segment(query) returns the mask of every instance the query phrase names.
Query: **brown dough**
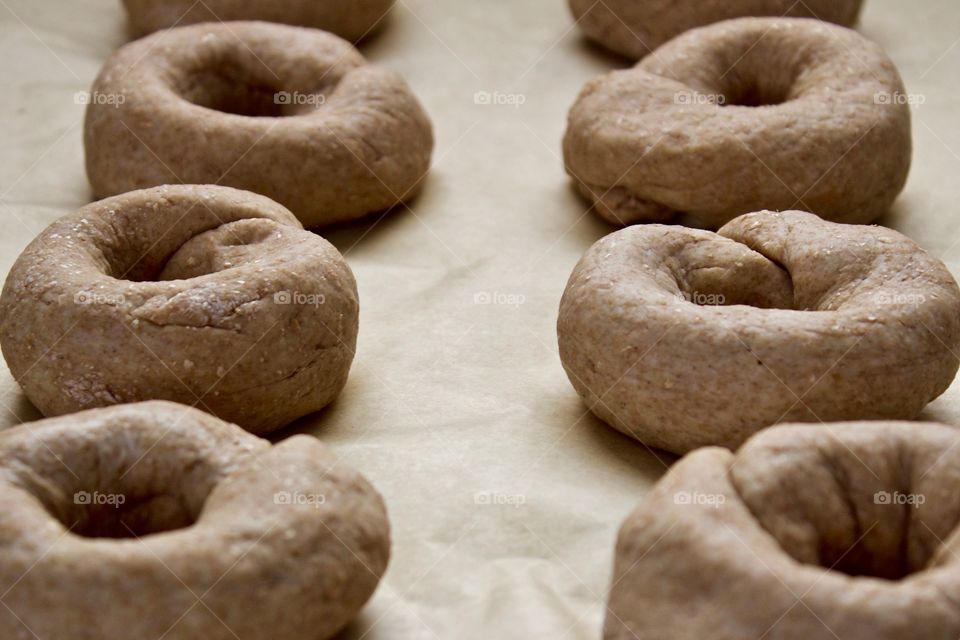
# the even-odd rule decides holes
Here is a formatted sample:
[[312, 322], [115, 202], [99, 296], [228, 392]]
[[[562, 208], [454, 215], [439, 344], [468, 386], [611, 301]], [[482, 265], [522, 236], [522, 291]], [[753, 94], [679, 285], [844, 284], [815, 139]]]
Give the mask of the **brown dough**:
[[960, 433], [955, 428], [929, 423], [883, 422], [779, 426], [759, 433], [734, 454], [719, 448], [698, 449], [673, 466], [628, 518], [620, 530], [604, 637], [608, 640], [742, 640], [762, 637], [781, 640], [955, 640], [960, 634], [960, 535], [960, 505], [955, 498], [960, 487]]
[[32, 242], [14, 264], [0, 297], [0, 344], [11, 373], [43, 415], [59, 415], [94, 407], [161, 398], [191, 404], [257, 433], [269, 432], [329, 404], [343, 388], [354, 354], [358, 328], [358, 300], [354, 276], [338, 251], [321, 237], [304, 230], [289, 211], [263, 196], [218, 186], [168, 186], [129, 193], [91, 204], [54, 222]]
[[275, 446], [200, 411], [169, 402], [155, 401], [94, 410], [24, 425], [0, 434], [0, 579], [5, 607], [0, 608], [0, 637], [6, 639], [109, 640], [237, 640], [324, 640], [351, 620], [375, 590], [389, 558], [389, 526], [383, 500], [366, 479], [343, 464], [315, 438], [299, 434]]
[[359, 41], [375, 31], [381, 26], [395, 0], [202, 0], [122, 0], [134, 31], [142, 35], [158, 30], [201, 22], [256, 20], [282, 23], [313, 28], [331, 32], [350, 41]]
[[758, 430], [778, 422], [914, 418], [924, 406], [948, 388], [957, 372], [960, 347], [960, 289], [945, 266], [903, 235], [885, 228], [830, 223], [806, 212], [759, 212], [736, 218], [717, 233], [672, 226], [648, 225], [629, 227], [606, 236], [589, 249], [573, 271], [560, 304], [558, 327], [560, 356], [572, 384], [588, 406], [601, 420], [648, 445], [679, 453], [710, 444], [734, 448]]
[[815, 18], [849, 27], [856, 23], [864, 0], [601, 0], [569, 0], [570, 7], [579, 26], [588, 37], [613, 51], [632, 59], [642, 58], [670, 39], [688, 30], [729, 19], [754, 16]]
[[345, 221], [390, 208], [417, 195], [428, 172], [433, 143], [431, 123], [405, 81], [396, 73], [369, 64], [347, 41], [317, 30], [259, 22], [240, 22], [224, 24], [205, 23], [161, 32], [122, 47], [108, 59], [93, 86], [85, 124], [86, 171], [97, 198], [163, 184], [222, 184], [263, 194], [288, 207], [307, 228]]
[[631, 70], [612, 72], [588, 82], [571, 110], [563, 149], [567, 171], [600, 216], [614, 224], [667, 221], [682, 213], [690, 216], [699, 224], [715, 230], [737, 215], [760, 210], [804, 209], [836, 222], [866, 223], [886, 213], [905, 183], [912, 158], [909, 100], [898, 72], [880, 47], [848, 29], [808, 19], [742, 18], [690, 31], [666, 44]]

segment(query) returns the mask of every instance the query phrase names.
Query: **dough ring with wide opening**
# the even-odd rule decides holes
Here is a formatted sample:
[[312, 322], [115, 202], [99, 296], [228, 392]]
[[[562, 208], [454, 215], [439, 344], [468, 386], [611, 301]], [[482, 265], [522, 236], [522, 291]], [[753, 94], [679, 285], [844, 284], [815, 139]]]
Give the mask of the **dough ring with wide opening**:
[[163, 637], [168, 640], [270, 640], [320, 640], [330, 637], [351, 620], [373, 593], [387, 565], [390, 545], [386, 507], [376, 489], [312, 436], [298, 435], [274, 445], [193, 408], [168, 402], [156, 401], [92, 410], [24, 425], [0, 434], [0, 505], [2, 509], [0, 573], [5, 605], [0, 611], [0, 636], [7, 640], [30, 638], [140, 640]]
[[603, 421], [650, 446], [680, 453], [709, 444], [735, 448], [753, 433], [774, 423], [867, 419], [911, 419], [949, 386], [957, 372], [960, 349], [960, 289], [944, 265], [904, 236], [887, 228], [831, 223], [805, 212], [759, 212], [739, 217], [716, 233], [674, 226], [646, 225], [629, 227], [606, 236], [589, 249], [572, 272], [560, 305], [558, 327], [560, 358], [573, 386], [591, 411]]
[[853, 26], [857, 21], [864, 0], [602, 0], [569, 0], [570, 7], [579, 26], [588, 37], [615, 52], [633, 59], [642, 58], [670, 39], [691, 29], [734, 18], [757, 16], [813, 18], [846, 26]]
[[701, 448], [676, 463], [625, 521], [619, 535], [604, 637], [608, 640], [648, 638], [735, 640], [772, 637], [781, 640], [955, 640], [960, 634], [960, 503], [954, 498], [960, 490], [960, 433], [956, 428], [930, 423], [888, 422], [857, 422], [820, 425], [783, 425], [759, 433], [735, 453], [719, 448]]
[[201, 22], [210, 22], [254, 20], [283, 23], [328, 31], [353, 42], [359, 41], [379, 29], [395, 0], [202, 0], [123, 0], [132, 28], [141, 35], [158, 30]]
[[612, 72], [588, 82], [570, 112], [564, 147], [566, 170], [600, 216], [614, 224], [667, 221], [685, 213], [700, 225], [716, 229], [737, 215], [760, 210], [804, 209], [838, 222], [866, 223], [886, 213], [904, 186], [912, 160], [909, 101], [898, 71], [880, 47], [851, 30], [809, 19], [745, 18], [712, 25], [678, 36], [632, 69]]
[[292, 210], [307, 228], [344, 221], [391, 208], [419, 192], [429, 167], [433, 143], [431, 123], [405, 81], [396, 73], [367, 63], [349, 43], [333, 35], [311, 29], [259, 22], [239, 22], [227, 24], [205, 23], [161, 32], [122, 47], [107, 61], [94, 84], [86, 114], [85, 139], [87, 173], [97, 198], [147, 187], [174, 183], [222, 184], [266, 195]]
[[54, 222], [27, 247], [13, 266], [0, 297], [0, 346], [12, 374], [30, 400], [44, 415], [59, 415], [93, 407], [162, 398], [196, 406], [259, 434], [274, 430], [331, 402], [344, 386], [355, 350], [358, 327], [358, 299], [354, 275], [338, 251], [320, 236], [304, 231], [292, 213], [263, 196], [218, 186], [167, 186], [134, 192], [96, 202]]

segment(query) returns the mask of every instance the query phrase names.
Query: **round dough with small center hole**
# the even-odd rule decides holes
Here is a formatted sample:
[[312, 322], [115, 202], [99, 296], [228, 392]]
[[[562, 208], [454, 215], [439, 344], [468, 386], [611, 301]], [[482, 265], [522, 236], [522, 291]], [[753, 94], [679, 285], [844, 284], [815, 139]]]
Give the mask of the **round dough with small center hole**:
[[87, 411], [25, 425], [0, 433], [0, 547], [0, 583], [4, 604], [0, 609], [0, 636], [6, 640], [46, 638], [61, 640], [198, 640], [325, 640], [348, 623], [371, 596], [386, 568], [389, 555], [389, 526], [384, 502], [373, 486], [312, 436], [298, 435], [274, 445], [195, 409], [173, 403], [156, 401]]
[[960, 634], [960, 556], [958, 552], [960, 433], [955, 427], [915, 422], [851, 422], [820, 425], [783, 425], [759, 433], [736, 452], [711, 447], [699, 449], [675, 464], [623, 523], [619, 535], [604, 632], [605, 640], [660, 638], [679, 640], [776, 638], [782, 640], [955, 640]]
[[888, 228], [830, 223], [806, 212], [764, 212], [740, 216], [715, 233], [675, 226], [638, 225], [612, 233], [594, 244], [578, 263], [569, 280], [560, 305], [558, 327], [560, 358], [571, 382], [589, 409], [600, 419], [646, 445], [680, 453], [711, 444], [735, 448], [756, 431], [783, 421], [811, 422], [868, 419], [911, 419], [949, 387], [957, 372], [960, 349], [960, 288], [945, 266], [906, 237]]
[[169, 183], [222, 184], [265, 195], [289, 208], [307, 228], [351, 220], [392, 208], [413, 198], [422, 187], [429, 168], [433, 144], [432, 124], [406, 82], [396, 72], [368, 63], [349, 43], [331, 34], [311, 29], [259, 22], [204, 23], [157, 33], [122, 47], [108, 59], [94, 83], [87, 108], [84, 133], [87, 174], [97, 198]]
[[26, 248], [9, 272], [0, 300], [0, 344], [9, 369], [32, 403], [47, 417], [89, 408], [153, 399], [171, 400], [195, 406], [257, 433], [269, 432], [329, 404], [344, 387], [356, 347], [359, 307], [355, 278], [340, 253], [323, 238], [306, 231], [288, 210], [263, 196], [219, 186], [163, 186], [98, 201], [54, 222]]
[[690, 31], [665, 44], [632, 69], [614, 71], [587, 82], [572, 108], [563, 145], [567, 173], [598, 215], [615, 225], [647, 222], [688, 221], [714, 230], [738, 215], [760, 210], [804, 209], [836, 222], [869, 223], [886, 213], [906, 182], [912, 153], [909, 95], [894, 64], [879, 46], [854, 31], [814, 20], [795, 18], [741, 18]]

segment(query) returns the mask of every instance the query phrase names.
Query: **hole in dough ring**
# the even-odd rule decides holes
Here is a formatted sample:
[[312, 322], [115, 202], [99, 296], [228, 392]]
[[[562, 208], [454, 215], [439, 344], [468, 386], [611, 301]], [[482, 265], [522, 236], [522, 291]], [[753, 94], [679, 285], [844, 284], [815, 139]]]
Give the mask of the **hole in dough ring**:
[[93, 86], [84, 124], [87, 174], [97, 198], [163, 184], [222, 184], [266, 195], [292, 210], [307, 228], [354, 219], [394, 206], [417, 195], [428, 170], [433, 144], [431, 123], [405, 81], [396, 73], [369, 64], [349, 43], [333, 35], [311, 29], [257, 22], [240, 22], [225, 24], [207, 23], [164, 31], [126, 45], [109, 57]]
[[957, 373], [960, 348], [960, 289], [944, 265], [901, 234], [885, 228], [830, 223], [808, 213], [796, 212], [763, 212], [741, 216], [715, 233], [673, 226], [635, 225], [608, 235], [592, 246], [575, 267], [561, 300], [558, 327], [560, 357], [569, 379], [589, 409], [600, 419], [649, 446], [679, 453], [710, 444], [734, 448], [755, 432], [775, 423], [879, 419], [911, 419], [949, 386]]
[[809, 19], [745, 18], [719, 23], [682, 34], [631, 69], [609, 73], [587, 83], [570, 112], [563, 150], [567, 171], [600, 216], [614, 224], [667, 221], [686, 213], [702, 225], [715, 230], [736, 216], [754, 211], [804, 209], [836, 222], [867, 223], [886, 213], [906, 182], [911, 160], [910, 108], [900, 74], [880, 47], [851, 30]]
[[818, 425], [784, 425], [760, 432], [735, 453], [717, 448], [703, 448], [681, 459], [655, 486], [620, 528], [604, 639], [661, 638], [666, 628], [671, 639], [776, 637], [783, 640], [833, 640], [843, 638], [952, 640], [960, 635], [960, 611], [955, 604], [960, 588], [960, 566], [957, 561], [958, 485], [956, 470], [960, 464], [960, 432], [955, 428], [931, 423], [865, 422]]
[[355, 350], [358, 327], [358, 297], [353, 273], [337, 250], [321, 237], [303, 230], [290, 211], [262, 196], [220, 186], [165, 186], [130, 193], [93, 203], [54, 222], [26, 248], [13, 266], [0, 297], [0, 344], [11, 372], [33, 404], [46, 416], [65, 414], [88, 408], [159, 398], [194, 405], [256, 433], [266, 433], [329, 404], [344, 386]]
[[0, 579], [8, 590], [0, 620], [2, 638], [147, 638], [192, 639], [279, 638], [313, 640], [328, 638], [355, 616], [377, 587], [389, 558], [389, 526], [383, 499], [364, 477], [347, 467], [314, 437], [298, 435], [274, 445], [195, 409], [161, 400], [88, 411], [25, 425], [0, 434], [0, 497], [4, 510]]
[[689, 30], [725, 20], [753, 16], [760, 17], [815, 18], [849, 27], [857, 23], [863, 0], [727, 0], [705, 2], [701, 0], [602, 0], [569, 0], [570, 7], [578, 25], [588, 37], [615, 52], [635, 60], [645, 56], [670, 39]]
[[131, 24], [135, 32], [142, 35], [162, 29], [202, 22], [215, 22], [252, 20], [282, 23], [328, 31], [353, 42], [359, 41], [379, 29], [395, 0], [202, 0], [123, 0]]

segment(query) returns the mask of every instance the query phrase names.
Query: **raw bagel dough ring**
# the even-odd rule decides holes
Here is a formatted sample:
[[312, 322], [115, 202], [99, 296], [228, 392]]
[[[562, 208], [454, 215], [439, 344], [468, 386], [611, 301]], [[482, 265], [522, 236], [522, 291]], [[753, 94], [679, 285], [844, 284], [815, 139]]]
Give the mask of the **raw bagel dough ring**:
[[219, 186], [167, 186], [134, 192], [96, 202], [54, 222], [27, 247], [13, 266], [0, 297], [0, 344], [11, 372], [33, 404], [47, 417], [89, 408], [152, 399], [165, 399], [195, 405], [258, 434], [268, 432], [329, 404], [343, 388], [354, 354], [358, 329], [358, 298], [353, 273], [336, 249], [320, 237], [304, 230], [290, 212], [263, 196]]
[[594, 0], [569, 0], [571, 10], [580, 27], [588, 37], [613, 51], [632, 59], [640, 59], [670, 39], [691, 29], [730, 19], [755, 16], [815, 18], [849, 27], [857, 23], [863, 0], [740, 0], [605, 0], [601, 3]]
[[86, 114], [85, 137], [87, 173], [97, 198], [163, 184], [222, 184], [263, 194], [290, 208], [307, 228], [344, 221], [391, 208], [417, 194], [428, 170], [433, 143], [431, 123], [404, 80], [394, 72], [370, 65], [349, 43], [333, 35], [311, 29], [257, 22], [239, 22], [227, 24], [204, 23], [158, 33], [120, 48], [107, 61], [94, 84]]
[[255, 20], [282, 23], [328, 31], [353, 42], [359, 41], [378, 28], [394, 3], [394, 0], [205, 0], [201, 3], [194, 0], [123, 0], [132, 28], [140, 35], [167, 28], [203, 22]]
[[560, 304], [558, 327], [560, 357], [569, 378], [588, 408], [600, 419], [649, 446], [679, 453], [711, 444], [734, 448], [755, 432], [777, 422], [915, 418], [922, 408], [948, 388], [957, 372], [960, 347], [960, 289], [944, 265], [901, 234], [886, 228], [836, 224], [802, 212], [763, 212], [737, 217], [717, 233], [664, 225], [633, 226], [608, 235], [592, 246], [574, 269]]
[[0, 434], [0, 504], [2, 508], [0, 575], [6, 607], [0, 610], [0, 638], [30, 638], [143, 640], [147, 638], [231, 640], [248, 639], [320, 640], [331, 636], [353, 618], [376, 588], [389, 558], [389, 526], [383, 499], [364, 477], [347, 467], [315, 438], [300, 434], [274, 445], [197, 410], [168, 402], [156, 401], [93, 410], [25, 425]]
[[604, 636], [606, 640], [649, 638], [738, 640], [764, 637], [785, 640], [902, 640], [906, 638], [953, 640], [960, 635], [960, 549], [957, 469], [960, 465], [960, 434], [956, 428], [930, 423], [882, 422], [779, 426], [760, 432], [735, 453], [720, 448], [700, 448], [674, 465], [624, 523], [620, 531]]
[[742, 18], [691, 31], [669, 42], [632, 69], [612, 72], [588, 82], [570, 112], [564, 144], [565, 164], [578, 187], [603, 218], [614, 224], [667, 221], [684, 212], [713, 230], [740, 214], [765, 209], [805, 209], [837, 222], [866, 223], [886, 213], [906, 182], [911, 160], [910, 112], [902, 79], [882, 48], [848, 29], [808, 19]]

